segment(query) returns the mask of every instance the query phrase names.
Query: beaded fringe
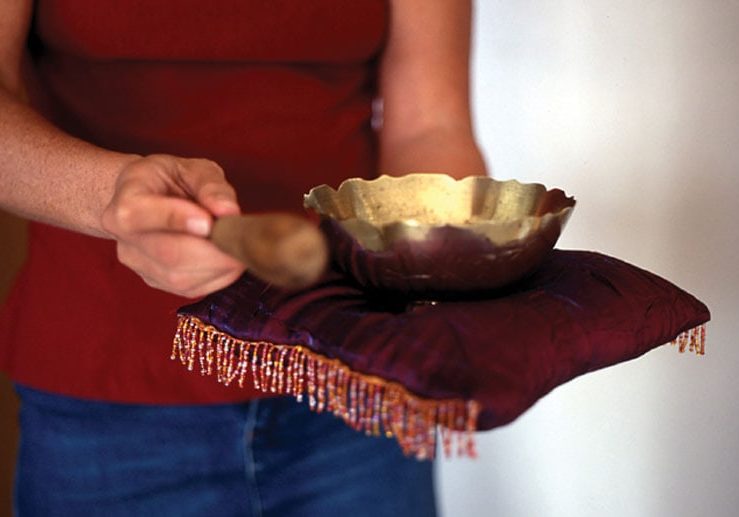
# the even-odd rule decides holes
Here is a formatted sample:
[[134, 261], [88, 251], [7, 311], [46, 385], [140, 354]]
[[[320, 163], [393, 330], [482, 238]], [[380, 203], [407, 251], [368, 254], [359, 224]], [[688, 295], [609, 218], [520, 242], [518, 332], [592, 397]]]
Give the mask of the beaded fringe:
[[670, 344], [678, 347], [679, 352], [683, 353], [687, 351], [700, 355], [705, 355], [706, 329], [706, 324], [702, 324], [683, 332], [676, 337]]
[[436, 400], [417, 397], [398, 383], [353, 371], [339, 360], [326, 357], [301, 346], [246, 341], [234, 338], [192, 316], [180, 315], [171, 358], [177, 359], [191, 371], [198, 367], [202, 375], [216, 375], [218, 382], [228, 385], [236, 381], [241, 388], [249, 376], [255, 388], [263, 393], [292, 395], [300, 402], [306, 396], [310, 409], [318, 413], [328, 411], [341, 418], [352, 428], [370, 435], [395, 438], [406, 455], [422, 459], [434, 458], [439, 434], [444, 454], [448, 457], [453, 455], [475, 457], [474, 433], [480, 408], [478, 402], [459, 399]]
[[[180, 315], [170, 359], [178, 360], [192, 372], [198, 365], [201, 375], [216, 375], [217, 381], [227, 386], [236, 380], [241, 388], [250, 376], [255, 389], [270, 394], [293, 395], [300, 403], [306, 396], [310, 409], [318, 413], [328, 411], [341, 418], [353, 429], [375, 436], [383, 435], [397, 440], [405, 454], [422, 460], [435, 457], [438, 429], [444, 454], [448, 457], [453, 455], [475, 457], [474, 433], [480, 408], [478, 402], [459, 399], [434, 400], [417, 397], [398, 383], [353, 371], [337, 359], [331, 359], [298, 345], [281, 345], [265, 342], [254, 342], [237, 339], [194, 317]], [[705, 355], [706, 325], [702, 324], [680, 334], [671, 342], [682, 353], [687, 351], [700, 355]]]

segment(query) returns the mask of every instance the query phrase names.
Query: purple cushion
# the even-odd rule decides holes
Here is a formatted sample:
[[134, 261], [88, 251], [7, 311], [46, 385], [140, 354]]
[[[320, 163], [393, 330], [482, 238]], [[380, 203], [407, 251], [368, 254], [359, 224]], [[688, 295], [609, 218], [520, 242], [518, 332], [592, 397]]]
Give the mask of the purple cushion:
[[457, 453], [473, 454], [470, 431], [489, 429], [511, 422], [551, 390], [576, 376], [638, 357], [653, 348], [677, 339], [681, 347], [703, 353], [704, 327], [710, 316], [705, 304], [660, 277], [619, 260], [594, 252], [554, 250], [535, 273], [510, 287], [465, 299], [418, 306], [395, 294], [363, 291], [343, 274], [332, 270], [315, 288], [291, 294], [265, 285], [247, 274], [230, 287], [180, 310], [180, 324], [173, 355], [192, 368], [215, 375], [222, 382], [254, 382], [262, 390], [273, 393], [306, 394], [315, 411], [331, 410], [358, 430], [395, 436], [406, 452], [423, 458], [433, 455], [437, 426], [442, 427], [445, 449], [450, 452], [455, 434]]

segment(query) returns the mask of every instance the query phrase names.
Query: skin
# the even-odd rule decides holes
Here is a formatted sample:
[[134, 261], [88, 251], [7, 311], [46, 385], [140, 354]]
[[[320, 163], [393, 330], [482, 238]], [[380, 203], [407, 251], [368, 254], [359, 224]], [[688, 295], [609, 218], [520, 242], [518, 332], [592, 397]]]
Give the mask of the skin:
[[[27, 105], [21, 76], [27, 35], [32, 12], [32, 0], [3, 0], [0, 4], [0, 208], [27, 218], [98, 237], [116, 240], [119, 260], [140, 275], [149, 286], [187, 297], [198, 297], [229, 285], [243, 273], [243, 265], [217, 249], [206, 238], [216, 217], [241, 213], [235, 193], [220, 166], [210, 160], [163, 155], [138, 156], [112, 152], [81, 141], [55, 128]], [[468, 0], [392, 0], [388, 42], [380, 66], [380, 90], [384, 106], [384, 120], [380, 135], [380, 172], [399, 175], [409, 172], [445, 172], [457, 177], [485, 173], [485, 165], [473, 136], [470, 118], [468, 75], [471, 7]]]

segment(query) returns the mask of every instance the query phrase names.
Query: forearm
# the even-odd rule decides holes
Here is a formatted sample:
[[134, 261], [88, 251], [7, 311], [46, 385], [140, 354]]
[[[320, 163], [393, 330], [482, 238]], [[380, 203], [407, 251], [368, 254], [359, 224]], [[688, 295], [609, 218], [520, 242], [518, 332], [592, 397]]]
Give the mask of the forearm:
[[0, 87], [0, 207], [8, 211], [29, 219], [43, 222], [91, 235], [104, 237], [108, 236], [101, 226], [101, 215], [112, 197], [117, 174], [129, 163], [135, 160], [137, 156], [107, 151], [70, 136], [53, 126], [20, 99], [5, 88]]
[[383, 119], [380, 137], [380, 172], [397, 175], [412, 172], [427, 172], [446, 173], [458, 178], [486, 173], [486, 167], [474, 137], [470, 113], [469, 88], [469, 61], [471, 6], [470, 0], [439, 0], [432, 2], [421, 0], [392, 0], [392, 13], [388, 39], [380, 64], [380, 93], [383, 103]]

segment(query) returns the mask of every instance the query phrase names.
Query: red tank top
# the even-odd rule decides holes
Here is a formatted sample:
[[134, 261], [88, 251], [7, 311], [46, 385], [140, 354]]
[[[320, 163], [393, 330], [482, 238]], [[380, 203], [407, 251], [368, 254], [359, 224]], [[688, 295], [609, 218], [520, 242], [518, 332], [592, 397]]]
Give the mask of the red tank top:
[[[52, 121], [67, 132], [109, 149], [140, 154], [163, 153], [212, 159], [223, 165], [245, 211], [285, 210], [302, 213], [302, 194], [320, 182], [335, 185], [349, 176], [372, 177], [376, 166], [375, 140], [370, 124], [372, 99], [375, 93], [375, 62], [384, 40], [387, 11], [386, 0], [181, 0], [168, 2], [75, 0], [38, 0], [31, 34], [34, 51], [34, 104]], [[113, 242], [87, 237], [44, 225], [31, 224], [29, 257], [0, 316], [0, 365], [17, 383], [82, 398], [134, 403], [205, 403], [235, 401], [257, 396], [253, 391], [219, 385], [168, 360], [178, 307], [189, 301], [149, 288], [135, 274], [118, 263]]]

